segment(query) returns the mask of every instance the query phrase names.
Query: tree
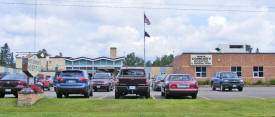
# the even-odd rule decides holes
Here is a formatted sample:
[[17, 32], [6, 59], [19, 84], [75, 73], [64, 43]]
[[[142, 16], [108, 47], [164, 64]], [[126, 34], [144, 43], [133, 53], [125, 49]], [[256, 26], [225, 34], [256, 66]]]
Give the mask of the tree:
[[126, 66], [143, 66], [144, 64], [144, 60], [142, 58], [135, 56], [135, 53], [133, 52], [129, 54], [128, 54], [125, 59], [124, 64]]
[[37, 53], [37, 57], [40, 58], [46, 58], [46, 56], [50, 56], [50, 55], [47, 51], [46, 49], [41, 49], [43, 50], [39, 50]]
[[170, 54], [169, 56], [165, 55], [160, 58], [161, 57], [156, 57], [156, 58], [152, 65], [155, 66], [166, 66], [172, 63], [174, 59], [174, 55]]
[[146, 62], [146, 67], [151, 67], [152, 65], [151, 61], [150, 60]]
[[57, 54], [55, 57], [63, 57], [62, 51], [61, 53], [60, 51], [58, 56]]
[[252, 53], [253, 48], [252, 47], [251, 45], [244, 45], [246, 46], [246, 50], [248, 53]]
[[13, 53], [10, 52], [10, 49], [7, 43], [6, 42], [2, 48], [1, 46], [0, 57], [0, 65], [7, 66], [15, 67], [14, 66], [14, 62]]

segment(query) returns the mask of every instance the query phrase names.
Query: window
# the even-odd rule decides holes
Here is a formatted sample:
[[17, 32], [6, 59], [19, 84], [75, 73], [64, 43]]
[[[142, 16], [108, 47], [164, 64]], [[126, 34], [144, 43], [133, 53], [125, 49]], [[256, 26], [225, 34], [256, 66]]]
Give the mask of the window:
[[253, 77], [258, 78], [263, 78], [264, 76], [264, 70], [263, 66], [254, 66], [253, 69]]
[[242, 70], [241, 66], [232, 66], [231, 68], [231, 72], [233, 72], [237, 73], [237, 74], [240, 78], [242, 75]]
[[66, 67], [66, 70], [72, 70], [72, 67]]
[[196, 67], [196, 77], [199, 78], [206, 78], [207, 74], [206, 76], [206, 67]]

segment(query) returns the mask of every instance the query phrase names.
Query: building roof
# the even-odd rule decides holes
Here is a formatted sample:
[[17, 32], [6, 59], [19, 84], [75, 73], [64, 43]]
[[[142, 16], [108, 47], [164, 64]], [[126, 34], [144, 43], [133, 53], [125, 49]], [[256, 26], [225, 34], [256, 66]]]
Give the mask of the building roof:
[[102, 57], [94, 58], [82, 57], [74, 58], [68, 57], [70, 58], [66, 58], [66, 60], [71, 61], [84, 60], [92, 61], [103, 60], [101, 59], [105, 60], [116, 61], [120, 60], [124, 60], [126, 58], [122, 57], [116, 58], [114, 59], [106, 57]]
[[212, 52], [184, 52], [181, 54], [275, 54], [275, 52], [268, 52], [254, 53], [226, 53]]

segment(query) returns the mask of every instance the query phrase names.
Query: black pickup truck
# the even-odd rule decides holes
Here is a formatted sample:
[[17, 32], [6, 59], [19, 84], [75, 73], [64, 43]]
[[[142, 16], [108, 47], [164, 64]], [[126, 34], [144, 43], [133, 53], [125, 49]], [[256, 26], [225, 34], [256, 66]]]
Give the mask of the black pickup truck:
[[147, 77], [144, 69], [140, 69], [134, 68], [136, 69], [130, 68], [125, 68], [121, 69], [116, 79], [115, 97], [117, 99], [121, 96], [123, 96], [129, 94], [134, 94], [142, 96], [145, 96], [146, 98], [150, 98], [150, 88], [149, 81], [148, 77]]

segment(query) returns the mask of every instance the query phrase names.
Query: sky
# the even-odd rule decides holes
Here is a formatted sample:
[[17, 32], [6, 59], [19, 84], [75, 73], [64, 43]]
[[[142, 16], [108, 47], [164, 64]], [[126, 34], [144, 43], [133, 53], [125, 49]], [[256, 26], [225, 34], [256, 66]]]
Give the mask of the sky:
[[[146, 25], [145, 30], [149, 33], [151, 37], [146, 39], [146, 59], [153, 60], [158, 56], [171, 54], [178, 55], [184, 52], [209, 52], [218, 46], [218, 44], [250, 44], [254, 49], [259, 48], [260, 52], [274, 52], [275, 48], [275, 2], [272, 0], [149, 0], [53, 0], [37, 0], [36, 11], [36, 19], [35, 16], [35, 0], [0, 0], [0, 46], [7, 42], [13, 52], [22, 52], [37, 51], [45, 48], [53, 57], [61, 51], [65, 57], [81, 57], [81, 56], [94, 58], [104, 56], [109, 57], [109, 51], [110, 47], [117, 47], [117, 57], [124, 56], [134, 51], [137, 56], [143, 57], [143, 37], [144, 25], [143, 16], [145, 12], [152, 25]], [[36, 39], [33, 38], [36, 33]]]

